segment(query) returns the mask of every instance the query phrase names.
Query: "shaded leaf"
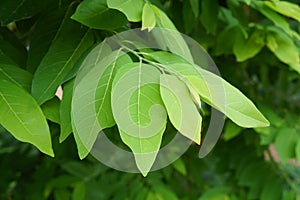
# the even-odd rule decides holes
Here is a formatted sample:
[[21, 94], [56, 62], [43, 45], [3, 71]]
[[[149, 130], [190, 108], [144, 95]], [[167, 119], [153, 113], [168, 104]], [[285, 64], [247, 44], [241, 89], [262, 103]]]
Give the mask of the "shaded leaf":
[[62, 98], [59, 113], [60, 111], [60, 134], [59, 141], [62, 142], [70, 135], [72, 131], [71, 118], [71, 107], [73, 88], [74, 80], [71, 80], [63, 85], [63, 94]]
[[200, 18], [203, 25], [209, 34], [210, 33], [215, 34], [216, 32], [218, 20], [219, 6], [218, 1], [216, 0], [202, 0], [201, 3], [202, 3], [201, 6], [202, 8]]
[[61, 85], [64, 78], [72, 68], [82, 53], [92, 45], [93, 41], [93, 36], [91, 32], [70, 19], [69, 18], [72, 12], [71, 7], [66, 14], [63, 22], [48, 51], [44, 57], [34, 75], [32, 86], [32, 94], [36, 99], [39, 104], [41, 104], [46, 101], [50, 99], [54, 96], [57, 89], [59, 85]]
[[275, 147], [279, 156], [280, 160], [284, 163], [288, 161], [290, 159], [295, 157], [295, 150], [297, 142], [298, 136], [297, 138], [297, 133], [296, 129], [287, 127], [282, 127], [277, 134], [276, 138], [275, 139]]
[[60, 106], [60, 100], [55, 95], [55, 97], [41, 105], [41, 108], [46, 118], [51, 121], [55, 123], [60, 124], [60, 112], [59, 114]]
[[10, 82], [2, 79], [0, 79], [0, 124], [10, 132], [13, 136], [19, 140], [24, 142], [28, 142], [34, 145], [41, 151], [51, 156], [55, 156], [52, 149], [50, 133], [46, 120], [40, 108], [31, 95], [21, 88]]

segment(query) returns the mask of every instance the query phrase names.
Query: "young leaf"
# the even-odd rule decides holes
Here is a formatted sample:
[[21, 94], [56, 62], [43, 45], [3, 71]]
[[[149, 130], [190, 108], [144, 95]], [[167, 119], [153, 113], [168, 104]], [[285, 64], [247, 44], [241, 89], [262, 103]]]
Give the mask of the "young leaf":
[[253, 57], [260, 52], [264, 45], [264, 31], [257, 29], [251, 34], [251, 36], [246, 39], [242, 33], [238, 34], [235, 41], [233, 51], [234, 49], [234, 54], [236, 55], [237, 59], [237, 61], [241, 62]]
[[220, 77], [197, 66], [191, 64], [186, 61], [182, 58], [173, 54], [166, 52], [155, 52], [147, 54], [166, 66], [171, 72], [179, 75], [185, 79], [195, 90], [200, 96], [202, 100], [217, 109], [222, 112], [233, 121], [240, 126], [245, 127], [254, 127], [267, 126], [270, 124], [250, 100], [237, 89]]
[[64, 78], [72, 68], [74, 64], [80, 55], [93, 44], [93, 36], [90, 30], [82, 27], [77, 23], [68, 18], [72, 12], [72, 8], [69, 8], [62, 24], [48, 51], [44, 57], [34, 75], [32, 86], [32, 94], [36, 99], [39, 104], [41, 104], [50, 99], [54, 96], [57, 89], [59, 85], [61, 85]]
[[106, 0], [84, 0], [78, 7], [76, 11], [72, 16], [71, 18], [91, 28], [98, 29], [107, 29], [109, 30], [118, 28], [126, 24], [127, 22], [126, 17], [120, 12], [116, 10], [108, 8], [106, 2]]
[[149, 32], [154, 28], [156, 24], [156, 20], [154, 11], [153, 11], [151, 6], [150, 3], [146, 2], [143, 8], [142, 19], [142, 27], [141, 31], [142, 30], [148, 29]]
[[0, 124], [10, 132], [13, 136], [19, 140], [24, 142], [28, 142], [36, 146], [42, 152], [51, 156], [55, 156], [54, 155], [52, 148], [50, 133], [46, 120], [40, 108], [30, 94], [29, 94], [23, 89], [17, 86], [12, 82], [0, 79]]
[[41, 105], [42, 110], [46, 118], [51, 121], [55, 123], [60, 124], [60, 116], [59, 112], [60, 108], [60, 100], [55, 95], [55, 97]]
[[131, 63], [123, 66], [117, 73], [113, 82], [112, 93], [112, 109], [114, 117], [120, 132], [121, 138], [125, 144], [130, 147], [134, 154], [137, 166], [143, 175], [146, 176], [154, 162], [161, 144], [162, 136], [165, 129], [167, 120], [166, 112], [161, 99], [159, 90], [160, 72], [155, 68], [149, 65], [140, 63]]
[[142, 20], [142, 14], [144, 3], [144, 1], [142, 0], [107, 0], [108, 7], [111, 8], [116, 9], [120, 11], [125, 14], [128, 20], [134, 22], [138, 22]]
[[192, 99], [188, 89], [184, 82], [183, 82], [174, 76], [163, 74], [160, 79], [160, 89], [161, 97], [168, 113], [169, 118], [174, 127], [183, 135], [192, 140], [198, 144], [200, 144], [201, 136], [201, 132], [202, 118], [195, 105]]
[[98, 121], [102, 128], [106, 128], [111, 127], [115, 125], [115, 121], [111, 110], [111, 92], [112, 82], [114, 78], [115, 74], [118, 69], [119, 68], [128, 63], [132, 62], [131, 57], [126, 54], [120, 56], [120, 54], [116, 54], [116, 57], [114, 62], [109, 66], [106, 69], [100, 77], [96, 91], [95, 98], [95, 110], [97, 114]]
[[284, 1], [264, 1], [265, 4], [270, 8], [288, 17], [289, 17], [293, 18], [299, 22], [300, 22], [300, 7], [296, 4], [290, 2]]
[[70, 134], [72, 132], [71, 117], [71, 105], [73, 89], [74, 80], [71, 80], [63, 85], [63, 94], [60, 107], [60, 134], [59, 141], [60, 143], [64, 141]]
[[294, 64], [298, 64], [299, 62], [299, 54], [296, 46], [291, 38], [287, 36], [284, 32], [279, 29], [275, 27], [268, 27], [267, 38], [267, 46], [278, 58], [278, 59], [287, 64], [293, 65]]

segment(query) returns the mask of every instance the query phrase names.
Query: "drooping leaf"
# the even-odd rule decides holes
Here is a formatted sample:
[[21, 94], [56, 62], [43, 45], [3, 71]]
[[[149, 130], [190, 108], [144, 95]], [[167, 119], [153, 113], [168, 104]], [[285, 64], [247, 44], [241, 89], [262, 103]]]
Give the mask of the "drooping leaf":
[[71, 18], [91, 28], [98, 29], [107, 29], [109, 30], [117, 28], [122, 26], [126, 24], [127, 22], [126, 17], [120, 12], [116, 10], [108, 8], [107, 3], [106, 5], [106, 0], [84, 0], [78, 7], [76, 11], [72, 16]]
[[142, 20], [142, 14], [143, 10], [144, 2], [143, 0], [107, 0], [108, 7], [111, 8], [116, 9], [124, 13], [129, 21], [136, 22], [138, 22]]
[[279, 29], [275, 27], [268, 27], [267, 38], [267, 46], [278, 58], [280, 60], [285, 63], [290, 65], [293, 66], [293, 64], [299, 64], [299, 54], [297, 48], [294, 43], [292, 39], [282, 31]]
[[237, 58], [237, 61], [241, 62], [253, 57], [260, 52], [264, 45], [264, 31], [262, 30], [257, 29], [246, 39], [242, 33], [238, 34], [236, 38], [235, 39], [234, 47], [233, 49], [235, 54]]
[[166, 127], [166, 113], [160, 95], [159, 88], [160, 72], [155, 68], [149, 65], [140, 63], [131, 63], [123, 66], [117, 73], [113, 82], [112, 93], [112, 111], [122, 139], [124, 143], [130, 147], [134, 154], [137, 166], [143, 175], [146, 176], [154, 162], [161, 143], [163, 133]]
[[46, 120], [40, 108], [31, 95], [24, 90], [13, 83], [2, 79], [0, 79], [0, 124], [10, 132], [13, 136], [19, 140], [24, 142], [28, 142], [34, 145], [41, 151], [51, 156], [55, 156], [54, 155], [52, 148], [50, 133]]
[[107, 67], [101, 76], [98, 83], [95, 96], [95, 109], [97, 113], [97, 117], [99, 123], [103, 129], [106, 128], [111, 127], [115, 125], [115, 120], [114, 120], [111, 108], [111, 89], [113, 80], [116, 72], [119, 68], [128, 63], [132, 62], [131, 57], [126, 54], [119, 56], [122, 54], [116, 54], [116, 56], [115, 60], [111, 65]]
[[[102, 49], [107, 47], [102, 44], [93, 49], [82, 64], [82, 66], [77, 75], [75, 80], [75, 84], [73, 90], [71, 115], [72, 127], [77, 145], [79, 155], [81, 159], [85, 157], [91, 150], [97, 138], [99, 131], [102, 131], [103, 129], [102, 125], [98, 121], [96, 108], [95, 104], [96, 92], [99, 81], [107, 67], [111, 65], [119, 54], [121, 53], [117, 50], [111, 53], [107, 53], [112, 49], [104, 50]], [[84, 90], [84, 96], [82, 94]]]
[[201, 132], [202, 118], [190, 95], [189, 90], [185, 84], [180, 80], [174, 76], [163, 74], [160, 79], [160, 89], [161, 97], [168, 113], [169, 118], [174, 127], [182, 134], [198, 144], [200, 144], [201, 136]]
[[155, 27], [156, 23], [156, 19], [155, 14], [150, 4], [150, 3], [146, 2], [143, 8], [142, 19], [142, 28], [141, 30], [149, 29], [147, 30], [150, 31]]
[[79, 24], [68, 18], [72, 13], [72, 8], [70, 7], [58, 32], [53, 41], [47, 53], [43, 58], [36, 71], [34, 75], [32, 86], [32, 94], [40, 105], [54, 96], [57, 89], [59, 85], [61, 85], [64, 78], [72, 68], [80, 55], [93, 44], [93, 36], [90, 30], [85, 29]]
[[270, 124], [250, 100], [237, 89], [220, 77], [197, 66], [191, 64], [186, 61], [182, 58], [173, 54], [166, 52], [160, 52], [149, 53], [153, 58], [163, 64], [173, 73], [175, 73], [181, 76], [189, 82], [189, 83], [195, 90], [200, 96], [202, 100], [212, 106], [218, 110], [222, 112], [234, 122], [240, 126], [245, 127], [261, 127], [267, 126]]
[[200, 18], [203, 25], [209, 34], [210, 33], [215, 34], [217, 28], [218, 18], [219, 9], [219, 5], [217, 0], [202, 0], [201, 3], [202, 3], [201, 7], [202, 7]]
[[70, 135], [72, 131], [71, 118], [71, 108], [72, 96], [73, 90], [74, 80], [71, 80], [63, 85], [63, 94], [60, 107], [60, 134], [59, 141], [62, 142]]
[[41, 108], [46, 118], [51, 121], [55, 123], [60, 124], [60, 112], [59, 114], [60, 106], [60, 100], [55, 95], [55, 97], [41, 105]]
[[238, 126], [231, 121], [228, 120], [225, 125], [224, 130], [224, 140], [227, 141], [235, 137], [241, 133], [242, 129], [242, 128]]
[[296, 19], [299, 23], [300, 21], [300, 9], [299, 5], [286, 1], [264, 1], [265, 4], [270, 8], [276, 11], [277, 12], [282, 14], [288, 17], [289, 17]]

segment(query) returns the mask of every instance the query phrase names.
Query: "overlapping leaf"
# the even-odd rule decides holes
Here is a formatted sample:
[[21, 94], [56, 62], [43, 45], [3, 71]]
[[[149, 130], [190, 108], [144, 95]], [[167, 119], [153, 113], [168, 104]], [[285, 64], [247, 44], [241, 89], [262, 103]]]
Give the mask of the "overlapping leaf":
[[15, 137], [19, 140], [24, 142], [28, 142], [36, 146], [40, 150], [44, 153], [49, 155], [54, 156], [52, 148], [51, 141], [50, 132], [45, 118], [40, 108], [31, 95], [21, 88], [17, 86], [12, 82], [0, 79], [0, 124], [4, 127]]
[[142, 0], [107, 0], [107, 3], [110, 8], [116, 9], [124, 13], [129, 21], [137, 22], [142, 20], [142, 14], [144, 3], [144, 1]]
[[161, 63], [165, 64], [168, 69], [173, 73], [177, 74], [186, 79], [195, 90], [200, 96], [202, 100], [214, 107], [225, 114], [233, 121], [239, 125], [245, 127], [253, 127], [268, 126], [269, 122], [265, 118], [258, 110], [252, 102], [236, 88], [231, 85], [220, 77], [214, 74], [199, 67], [188, 63], [182, 58], [166, 52], [156, 52], [148, 54]]
[[64, 78], [72, 68], [79, 56], [87, 49], [92, 45], [93, 41], [93, 36], [91, 32], [85, 28], [81, 27], [81, 25], [73, 21], [69, 18], [72, 13], [72, 8], [70, 7], [66, 14], [66, 15], [48, 51], [45, 56], [44, 56], [35, 73], [32, 85], [32, 94], [36, 99], [39, 104], [41, 104], [46, 101], [50, 99], [54, 96], [57, 89], [59, 85], [61, 85]]
[[159, 90], [160, 72], [152, 66], [140, 63], [132, 63], [123, 66], [117, 73], [113, 82], [112, 93], [112, 109], [114, 117], [119, 129], [121, 137], [124, 143], [130, 147], [134, 154], [137, 166], [144, 176], [148, 173], [153, 164], [161, 144], [162, 136], [166, 126], [166, 113], [161, 99]]

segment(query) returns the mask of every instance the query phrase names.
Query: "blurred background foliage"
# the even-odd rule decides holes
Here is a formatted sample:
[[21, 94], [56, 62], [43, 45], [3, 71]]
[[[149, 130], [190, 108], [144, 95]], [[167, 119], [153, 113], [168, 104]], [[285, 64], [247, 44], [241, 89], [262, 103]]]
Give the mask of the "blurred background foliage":
[[[69, 136], [63, 143], [59, 143], [60, 131], [59, 122], [55, 121], [55, 115], [44, 110], [49, 122], [55, 155], [54, 158], [44, 155], [31, 145], [17, 141], [4, 129], [0, 128], [0, 199], [10, 200], [25, 199], [52, 199], [59, 200], [72, 199], [76, 200], [87, 199], [161, 199], [237, 200], [241, 199], [286, 200], [300, 199], [300, 66], [299, 62], [300, 42], [300, 16], [299, 1], [221, 0], [151, 0], [150, 2], [162, 9], [172, 20], [180, 32], [189, 35], [200, 43], [208, 52], [216, 63], [224, 79], [238, 88], [255, 103], [272, 124], [267, 128], [243, 129], [227, 120], [221, 138], [211, 153], [203, 159], [198, 158], [198, 146], [194, 145], [178, 160], [166, 168], [150, 173], [145, 179], [139, 174], [129, 174], [110, 169], [89, 156], [85, 160], [79, 161], [73, 135]], [[51, 30], [58, 30], [58, 21], [62, 19], [68, 5], [72, 3], [77, 6], [81, 1], [62, 0], [56, 1], [22, 0], [1, 0], [0, 5], [0, 30], [1, 48], [9, 50], [8, 46], [23, 50], [15, 51], [15, 60], [23, 66], [29, 63], [31, 67], [26, 69], [33, 74], [38, 63], [34, 57], [41, 57], [43, 52], [38, 53], [39, 46], [49, 46], [51, 42], [45, 39], [53, 36]], [[92, 30], [95, 37], [98, 42], [111, 33], [141, 26], [140, 22], [128, 22], [124, 26], [114, 30]], [[18, 12], [11, 12], [15, 5], [19, 5]], [[31, 46], [33, 50], [28, 52], [24, 48]]]

